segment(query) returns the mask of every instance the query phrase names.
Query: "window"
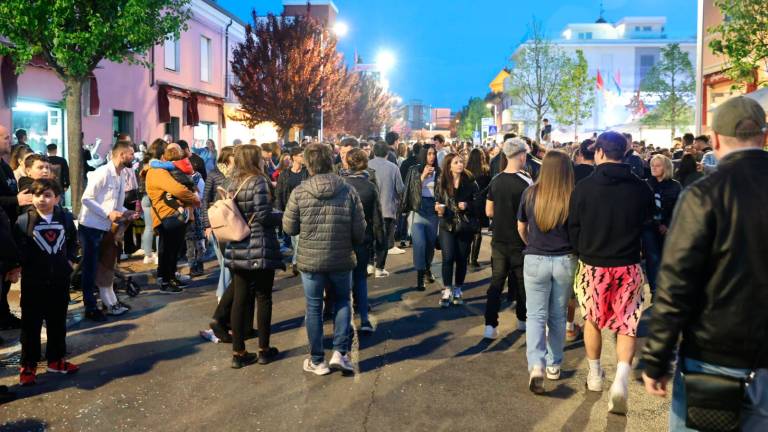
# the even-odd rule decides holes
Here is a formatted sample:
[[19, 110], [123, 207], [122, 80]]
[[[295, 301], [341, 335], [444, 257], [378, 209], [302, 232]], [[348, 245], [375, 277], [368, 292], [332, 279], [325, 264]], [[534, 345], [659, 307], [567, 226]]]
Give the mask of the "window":
[[655, 64], [656, 57], [651, 54], [647, 55], [640, 55], [639, 60], [640, 58], [639, 65], [640, 63], [639, 72], [640, 78], [640, 82], [642, 82], [651, 70]]
[[115, 135], [120, 134], [124, 134], [133, 135], [133, 114], [132, 112], [113, 110], [113, 130]]
[[205, 37], [201, 37], [200, 44], [200, 76], [201, 81], [208, 82], [210, 81], [211, 49], [211, 40]]
[[644, 32], [648, 32], [652, 31], [652, 27], [650, 26], [644, 26], [643, 29]]
[[635, 26], [635, 31], [641, 31], [641, 27], [639, 26]]
[[179, 117], [171, 117], [171, 121], [165, 124], [165, 134], [170, 134], [174, 141], [178, 141], [179, 137], [180, 125], [180, 121]]
[[588, 40], [592, 39], [593, 35], [593, 33], [591, 32], [581, 32], [579, 33], [578, 34], [578, 39], [584, 40]]
[[171, 36], [165, 40], [164, 45], [164, 65], [165, 69], [174, 71], [178, 71], [180, 66], [179, 57], [179, 40]]
[[207, 140], [212, 138], [215, 142], [218, 138], [218, 127], [216, 123], [206, 122], [200, 122], [199, 125], [194, 127], [193, 133], [194, 143], [194, 147], [199, 148], [204, 147]]

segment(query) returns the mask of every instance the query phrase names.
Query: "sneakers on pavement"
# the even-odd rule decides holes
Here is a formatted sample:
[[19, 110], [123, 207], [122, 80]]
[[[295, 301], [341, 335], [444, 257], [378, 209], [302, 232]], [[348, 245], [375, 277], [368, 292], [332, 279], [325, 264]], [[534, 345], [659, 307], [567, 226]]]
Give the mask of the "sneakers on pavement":
[[118, 303], [114, 304], [114, 305], [107, 307], [107, 314], [113, 316], [118, 316], [128, 312], [128, 309], [124, 307]]
[[232, 358], [231, 368], [235, 369], [239, 369], [252, 364], [257, 361], [257, 355], [253, 353], [246, 352], [241, 355], [233, 355]]
[[457, 287], [453, 289], [452, 296], [452, 303], [455, 305], [461, 305], [464, 303], [462, 295], [462, 291], [460, 287]]
[[260, 350], [258, 353], [258, 363], [262, 365], [266, 365], [276, 358], [279, 354], [279, 350], [274, 347], [270, 347], [266, 350]]
[[339, 370], [346, 373], [354, 373], [354, 368], [348, 354], [342, 354], [338, 351], [335, 350], [329, 363], [329, 367], [332, 369]]
[[388, 250], [388, 255], [397, 255], [404, 254], [407, 252], [406, 251], [396, 246], [395, 246]]
[[390, 275], [390, 273], [385, 269], [375, 269], [375, 278], [382, 278], [389, 277]]
[[518, 323], [517, 330], [522, 332], [526, 332], [526, 323], [527, 322], [518, 320]]
[[375, 267], [373, 265], [369, 264], [367, 267], [367, 275], [369, 276], [373, 275], [375, 271]]
[[366, 321], [362, 322], [360, 328], [360, 332], [369, 334], [374, 332], [374, 328], [372, 324], [370, 322]]
[[155, 259], [153, 254], [148, 254], [150, 255], [145, 255], [143, 259], [143, 264], [147, 265], [149, 264], [153, 264], [155, 263]]
[[561, 372], [561, 367], [558, 365], [555, 365], [551, 366], [547, 366], [546, 369], [546, 378], [549, 380], [557, 380], [560, 378]]
[[440, 298], [439, 304], [441, 307], [446, 308], [450, 306], [452, 299], [452, 290], [449, 288], [444, 288], [442, 291], [441, 300]]
[[72, 374], [80, 371], [78, 366], [63, 359], [56, 361], [48, 362], [47, 371], [51, 373], [68, 374]]
[[604, 377], [605, 375], [604, 370], [601, 368], [597, 370], [590, 369], [588, 374], [587, 381], [587, 390], [595, 392], [602, 392], [603, 388]]
[[496, 339], [498, 336], [498, 329], [490, 325], [486, 325], [485, 328], [484, 334], [484, 338], [489, 339]]
[[431, 284], [435, 282], [435, 280], [434, 276], [431, 271], [432, 270], [427, 270], [425, 274], [425, 278], [426, 282]]
[[93, 310], [89, 310], [85, 312], [85, 319], [96, 322], [104, 322], [108, 319], [107, 318], [101, 310], [95, 309]]
[[210, 328], [209, 329], [203, 330], [199, 331], [199, 335], [205, 340], [215, 343], [220, 343], [221, 341]]
[[178, 282], [185, 283], [190, 281], [191, 279], [191, 277], [187, 275], [185, 275], [179, 272], [176, 272], [175, 274], [175, 278]]
[[610, 413], [621, 415], [626, 415], [628, 410], [628, 399], [627, 384], [619, 381], [615, 381], [610, 389], [609, 405], [608, 406]]
[[580, 326], [574, 324], [574, 326], [573, 330], [566, 330], [566, 342], [573, 342], [577, 340], [581, 337], [582, 330]]
[[545, 392], [543, 385], [544, 377], [544, 372], [540, 366], [536, 366], [531, 370], [529, 378], [529, 390], [535, 394], [540, 395]]
[[163, 283], [160, 288], [160, 292], [163, 294], [179, 294], [183, 292], [183, 289], [177, 285], [173, 283]]
[[331, 373], [330, 369], [325, 362], [320, 362], [322, 363], [316, 365], [312, 363], [311, 359], [308, 358], [304, 360], [303, 369], [305, 372], [309, 372], [319, 376], [327, 375]]
[[25, 386], [32, 385], [36, 383], [36, 367], [22, 367], [20, 371], [19, 381], [20, 385]]

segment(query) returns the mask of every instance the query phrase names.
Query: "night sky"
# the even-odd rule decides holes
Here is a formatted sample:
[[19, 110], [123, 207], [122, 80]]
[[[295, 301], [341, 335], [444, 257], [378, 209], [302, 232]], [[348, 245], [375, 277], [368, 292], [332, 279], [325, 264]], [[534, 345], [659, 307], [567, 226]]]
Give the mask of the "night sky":
[[[472, 96], [484, 96], [489, 92], [488, 84], [508, 62], [508, 57], [525, 36], [527, 24], [533, 16], [543, 21], [550, 36], [557, 37], [568, 22], [594, 22], [599, 16], [600, 2], [593, 0], [474, 0], [336, 0], [340, 18], [350, 26], [349, 34], [338, 44], [351, 64], [355, 49], [366, 62], [372, 61], [380, 50], [388, 49], [396, 55], [398, 63], [390, 74], [391, 90], [406, 100], [418, 99], [434, 107], [449, 107], [457, 111]], [[696, 0], [605, 0], [605, 19], [612, 23], [626, 16], [666, 16], [668, 37], [696, 37]], [[250, 10], [255, 7], [260, 15], [270, 12], [281, 13], [282, 0], [219, 0], [220, 4], [246, 21], [250, 21]]]

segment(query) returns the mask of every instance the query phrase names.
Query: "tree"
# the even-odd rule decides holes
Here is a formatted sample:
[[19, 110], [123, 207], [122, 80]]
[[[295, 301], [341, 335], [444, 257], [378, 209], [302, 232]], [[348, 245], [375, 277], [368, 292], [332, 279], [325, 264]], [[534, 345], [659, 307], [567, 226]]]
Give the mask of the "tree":
[[652, 105], [655, 100], [655, 107], [640, 120], [643, 124], [651, 126], [663, 126], [671, 128], [671, 140], [675, 137], [678, 128], [693, 124], [693, 101], [695, 94], [695, 84], [693, 68], [688, 54], [682, 51], [678, 44], [670, 44], [661, 49], [661, 59], [651, 70], [641, 84], [641, 90], [646, 93], [651, 100], [647, 105]]
[[467, 105], [463, 107], [460, 117], [460, 122], [457, 128], [457, 136], [462, 139], [473, 139], [473, 132], [480, 129], [482, 118], [492, 116], [491, 110], [487, 107], [486, 103], [482, 98], [474, 97], [469, 100]]
[[186, 22], [191, 15], [188, 5], [190, 0], [101, 0], [97, 1], [63, 0], [30, 1], [26, 0], [1, 0], [0, 5], [0, 34], [6, 38], [8, 44], [0, 43], [0, 54], [9, 55], [17, 66], [17, 73], [21, 73], [34, 56], [41, 56], [63, 82], [65, 103], [67, 114], [67, 135], [73, 205], [73, 210], [78, 213], [84, 184], [81, 153], [82, 143], [82, 117], [81, 100], [83, 83], [102, 60], [131, 63], [149, 66], [146, 56], [148, 50], [170, 35], [178, 38], [181, 31], [187, 29]]
[[559, 87], [552, 100], [552, 108], [559, 123], [574, 127], [574, 141], [578, 142], [578, 130], [583, 121], [591, 115], [595, 100], [594, 92], [595, 80], [589, 76], [587, 62], [582, 50], [577, 50], [575, 58], [566, 57], [563, 62], [563, 75]]
[[308, 16], [289, 17], [270, 14], [265, 18], [258, 17], [253, 10], [252, 15], [253, 23], [246, 26], [245, 40], [236, 47], [233, 53], [232, 70], [239, 82], [231, 86], [241, 105], [240, 110], [232, 118], [252, 127], [262, 122], [274, 122], [286, 140], [291, 127], [310, 125], [321, 108], [332, 111], [338, 108], [329, 102], [335, 100], [333, 92], [345, 87], [340, 84], [349, 83], [347, 70], [342, 65], [342, 57], [336, 52], [336, 39], [315, 20]]
[[330, 103], [339, 109], [334, 110], [329, 119], [328, 128], [335, 132], [365, 137], [379, 135], [383, 127], [389, 126], [392, 121], [393, 100], [389, 94], [383, 89], [378, 80], [369, 75], [354, 74], [354, 80], [351, 85], [340, 82], [340, 86], [347, 87], [334, 92]]
[[561, 78], [564, 68], [565, 55], [545, 37], [541, 23], [534, 19], [529, 27], [529, 39], [512, 58], [514, 66], [510, 76], [510, 95], [535, 113], [536, 125], [536, 140], [540, 141], [541, 122], [550, 109], [557, 93], [560, 89]]
[[768, 71], [768, 14], [768, 3], [764, 0], [715, 0], [715, 4], [726, 18], [722, 24], [712, 27], [707, 31], [715, 37], [708, 44], [714, 54], [726, 57], [728, 69], [724, 70], [727, 76], [738, 83], [761, 85], [767, 81], [759, 82], [759, 75], [755, 72], [761, 69]]

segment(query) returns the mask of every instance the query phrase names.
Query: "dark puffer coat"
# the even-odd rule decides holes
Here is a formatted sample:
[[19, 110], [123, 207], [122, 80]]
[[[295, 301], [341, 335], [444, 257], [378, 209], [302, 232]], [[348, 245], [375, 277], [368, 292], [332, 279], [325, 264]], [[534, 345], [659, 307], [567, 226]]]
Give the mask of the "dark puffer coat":
[[[251, 235], [243, 241], [228, 243], [224, 250], [224, 262], [226, 267], [236, 270], [252, 270], [281, 269], [285, 268], [276, 232], [277, 227], [281, 224], [282, 214], [273, 210], [272, 203], [272, 193], [269, 180], [262, 176], [256, 176], [246, 181], [235, 199], [245, 220], [250, 221]], [[230, 188], [233, 193], [235, 188], [240, 185], [231, 184]]]
[[366, 226], [364, 210], [358, 194], [336, 174], [329, 173], [316, 175], [301, 183], [290, 195], [283, 219], [283, 231], [289, 235], [299, 235], [299, 242], [297, 254], [297, 266], [301, 272], [328, 272], [351, 271], [356, 265], [353, 247], [365, 242]]
[[204, 228], [211, 228], [210, 223], [208, 218], [207, 211], [220, 197], [218, 191], [218, 187], [222, 187], [226, 189], [228, 185], [228, 181], [225, 175], [217, 168], [216, 168], [210, 172], [206, 180], [203, 195], [203, 200], [201, 217]]

